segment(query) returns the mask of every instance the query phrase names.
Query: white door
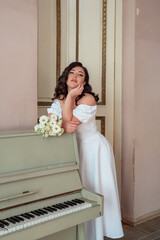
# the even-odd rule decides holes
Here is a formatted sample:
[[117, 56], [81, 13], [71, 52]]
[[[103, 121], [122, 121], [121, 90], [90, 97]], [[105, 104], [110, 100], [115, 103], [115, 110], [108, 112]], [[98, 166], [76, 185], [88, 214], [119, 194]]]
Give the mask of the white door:
[[39, 22], [38, 47], [38, 94], [39, 116], [46, 113], [46, 108], [51, 105], [51, 101], [58, 76], [67, 65], [73, 61], [80, 61], [88, 69], [90, 77], [90, 83], [93, 87], [93, 91], [99, 94], [100, 99], [98, 104], [97, 119], [97, 125], [100, 132], [105, 135], [113, 147], [116, 159], [116, 164], [119, 190], [121, 179], [121, 18], [121, 14], [122, 4], [121, 0], [62, 0], [39, 0]]

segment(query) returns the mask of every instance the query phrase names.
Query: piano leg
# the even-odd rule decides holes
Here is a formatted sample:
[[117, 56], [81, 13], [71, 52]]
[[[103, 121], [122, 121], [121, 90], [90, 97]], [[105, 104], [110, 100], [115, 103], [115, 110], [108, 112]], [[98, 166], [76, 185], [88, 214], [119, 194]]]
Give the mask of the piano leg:
[[78, 225], [77, 224], [78, 231], [77, 231], [78, 233], [77, 236], [78, 234], [77, 239], [78, 240], [85, 240], [85, 233], [84, 228], [84, 224], [83, 223]]

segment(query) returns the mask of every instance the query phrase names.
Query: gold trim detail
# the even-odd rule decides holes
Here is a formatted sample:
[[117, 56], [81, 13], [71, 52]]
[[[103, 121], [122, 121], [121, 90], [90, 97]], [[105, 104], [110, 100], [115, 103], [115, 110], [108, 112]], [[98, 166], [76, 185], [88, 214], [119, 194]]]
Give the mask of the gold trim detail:
[[102, 98], [101, 102], [96, 103], [99, 105], [105, 105], [106, 103], [106, 36], [107, 28], [106, 30], [107, 26], [107, 0], [103, 0], [103, 6], [102, 13], [103, 11], [102, 20], [102, 77], [101, 81], [102, 87], [101, 92]]
[[102, 133], [105, 137], [105, 116], [96, 116], [96, 120], [100, 120], [101, 122], [101, 135]]
[[56, 34], [57, 32], [56, 37], [56, 79], [57, 81], [60, 75], [61, 63], [61, 0], [56, 0]]
[[48, 107], [49, 105], [50, 107], [53, 102], [48, 102], [38, 101], [38, 107], [43, 106], [47, 106]]
[[76, 61], [78, 61], [79, 55], [79, 0], [76, 0]]

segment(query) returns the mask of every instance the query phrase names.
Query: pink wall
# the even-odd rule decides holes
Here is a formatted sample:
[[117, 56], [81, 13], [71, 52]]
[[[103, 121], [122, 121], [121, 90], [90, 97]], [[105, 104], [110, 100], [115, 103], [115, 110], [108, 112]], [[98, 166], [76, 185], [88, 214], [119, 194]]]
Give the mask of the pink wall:
[[160, 30], [159, 26], [160, 18], [160, 0], [124, 0], [123, 3], [123, 111], [122, 168], [122, 215], [125, 220], [132, 223], [137, 223], [146, 219], [160, 214], [160, 126], [160, 113], [159, 109], [160, 101], [160, 37]]
[[36, 121], [37, 115], [37, 0], [1, 0], [0, 3], [0, 64], [1, 68], [0, 73], [0, 130], [17, 129], [25, 129], [32, 128]]
[[134, 144], [134, 118], [135, 84], [135, 64], [134, 60], [135, 56], [135, 39], [134, 41], [135, 33], [135, 13], [133, 10], [135, 6], [133, 1], [124, 0], [123, 3], [123, 20], [122, 24], [123, 32], [122, 46], [123, 50], [122, 57], [123, 60], [122, 65], [122, 80], [123, 78], [122, 87], [122, 125], [123, 123], [122, 130], [122, 178], [122, 191], [121, 195], [122, 203], [122, 212], [124, 217], [128, 219], [132, 218], [133, 214], [134, 202], [134, 170], [133, 166]]
[[136, 0], [136, 8], [139, 8], [139, 16], [136, 17], [136, 33], [135, 37], [136, 41], [135, 62], [135, 93], [136, 91], [135, 106], [136, 111], [135, 120], [135, 157], [136, 161], [135, 170], [135, 218], [151, 212], [155, 212], [160, 209], [160, 29], [159, 25], [160, 21], [160, 0]]

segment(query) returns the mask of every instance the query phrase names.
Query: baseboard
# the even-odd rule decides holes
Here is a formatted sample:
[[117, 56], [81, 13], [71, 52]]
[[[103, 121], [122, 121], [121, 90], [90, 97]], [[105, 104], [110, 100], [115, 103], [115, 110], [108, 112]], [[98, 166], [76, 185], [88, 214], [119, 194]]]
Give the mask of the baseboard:
[[137, 218], [132, 218], [125, 216], [122, 217], [122, 222], [132, 226], [135, 226], [146, 221], [150, 220], [159, 216], [160, 216], [160, 209], [156, 211], [154, 211], [152, 212], [144, 215]]

